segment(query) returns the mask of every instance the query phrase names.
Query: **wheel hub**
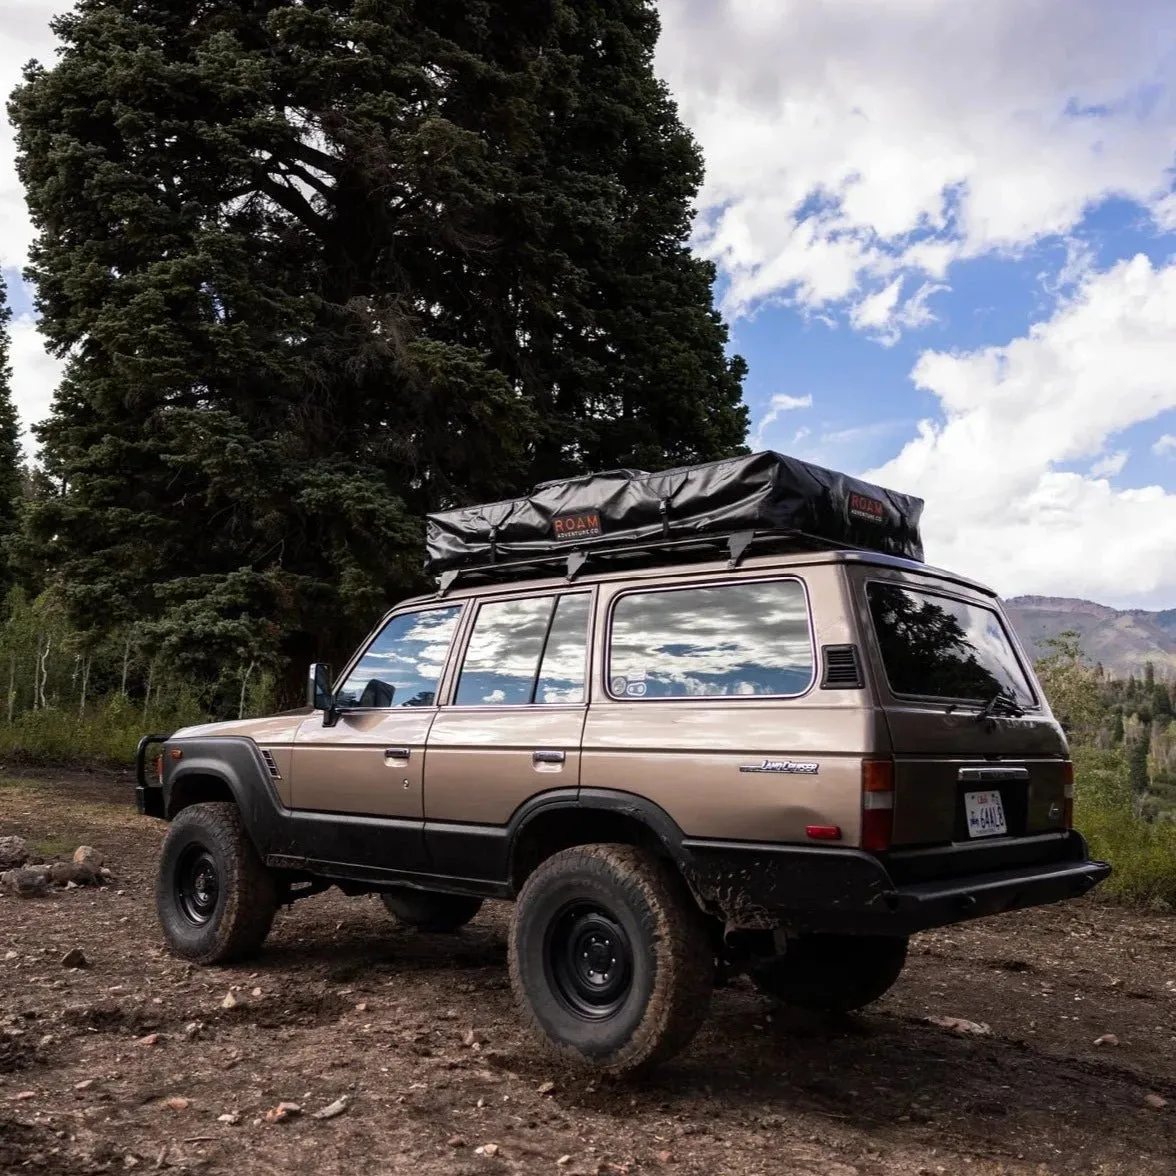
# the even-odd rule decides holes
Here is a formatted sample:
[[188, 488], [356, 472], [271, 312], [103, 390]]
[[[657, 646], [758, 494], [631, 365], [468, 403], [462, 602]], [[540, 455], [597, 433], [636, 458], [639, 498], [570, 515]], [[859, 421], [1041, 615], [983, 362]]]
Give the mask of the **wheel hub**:
[[220, 892], [220, 879], [217, 865], [209, 851], [200, 846], [192, 846], [182, 856], [176, 870], [176, 889], [177, 905], [186, 919], [195, 925], [205, 925], [212, 917], [216, 909]]
[[569, 1010], [586, 1019], [597, 1020], [613, 1015], [624, 1002], [632, 984], [633, 954], [626, 932], [610, 913], [597, 905], [575, 904], [565, 909], [555, 921], [548, 943], [548, 964], [555, 992]]

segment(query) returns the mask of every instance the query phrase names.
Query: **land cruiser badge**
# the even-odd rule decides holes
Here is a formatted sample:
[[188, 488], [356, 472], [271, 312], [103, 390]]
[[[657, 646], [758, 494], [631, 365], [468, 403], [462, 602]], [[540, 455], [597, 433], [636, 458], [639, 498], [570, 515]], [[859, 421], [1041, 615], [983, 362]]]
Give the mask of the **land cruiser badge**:
[[749, 765], [740, 765], [740, 773], [764, 773], [810, 775], [815, 775], [819, 773], [819, 763], [812, 761], [800, 761], [773, 759], [764, 759], [759, 764]]

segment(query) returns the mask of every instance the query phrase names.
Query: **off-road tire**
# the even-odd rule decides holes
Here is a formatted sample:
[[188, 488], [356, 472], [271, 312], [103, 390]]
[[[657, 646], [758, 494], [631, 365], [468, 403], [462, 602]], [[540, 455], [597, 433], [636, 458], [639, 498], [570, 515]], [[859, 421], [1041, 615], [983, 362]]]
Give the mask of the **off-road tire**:
[[749, 974], [760, 991], [794, 1007], [831, 1012], [851, 1012], [874, 1002], [891, 988], [903, 971], [909, 942], [904, 936], [802, 935], [789, 943], [787, 952], [752, 968]]
[[[679, 1052], [690, 1042], [706, 1015], [714, 978], [714, 958], [705, 919], [673, 867], [644, 850], [625, 845], [595, 844], [564, 850], [545, 860], [527, 879], [517, 899], [509, 937], [510, 976], [516, 999], [534, 1036], [550, 1052], [571, 1066], [619, 1074], [633, 1074], [649, 1069]], [[586, 1015], [571, 1004], [569, 972], [579, 955], [572, 945], [585, 943], [594, 909], [603, 913], [601, 926], [615, 930], [628, 966], [628, 984], [621, 988], [614, 1011]], [[607, 935], [590, 945], [609, 953]], [[559, 950], [563, 927], [568, 927], [566, 951]]]
[[[172, 821], [162, 847], [156, 886], [157, 913], [165, 939], [173, 953], [202, 965], [231, 963], [248, 957], [260, 948], [269, 932], [278, 905], [274, 877], [263, 864], [245, 830], [235, 804], [218, 802], [197, 804], [182, 810]], [[188, 872], [204, 861], [215, 870], [215, 899], [207, 902], [207, 917], [201, 922], [192, 916], [195, 898], [190, 892], [186, 898], [181, 887]]]
[[471, 921], [480, 912], [483, 902], [480, 898], [439, 892], [403, 888], [392, 892], [381, 893], [380, 898], [386, 909], [402, 924], [429, 933], [445, 933], [454, 932]]

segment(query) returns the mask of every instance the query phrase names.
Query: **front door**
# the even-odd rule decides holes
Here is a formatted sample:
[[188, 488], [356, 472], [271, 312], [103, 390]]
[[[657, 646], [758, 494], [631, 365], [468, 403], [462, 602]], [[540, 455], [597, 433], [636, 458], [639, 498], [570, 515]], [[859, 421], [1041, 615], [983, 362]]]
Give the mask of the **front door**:
[[480, 601], [454, 685], [453, 703], [441, 709], [429, 733], [425, 775], [426, 837], [434, 870], [471, 879], [500, 880], [505, 868], [506, 828], [517, 807], [539, 792], [578, 788], [581, 738], [586, 707], [587, 637], [592, 595], [584, 590], [563, 593]]
[[333, 861], [392, 870], [421, 870], [426, 867], [423, 838], [423, 768], [427, 735], [436, 714], [436, 694], [462, 605], [448, 605], [399, 613], [386, 623], [347, 672], [335, 695], [342, 712], [335, 726], [325, 726], [323, 712], [314, 713], [301, 723], [294, 742], [292, 793], [297, 822], [308, 821], [315, 825], [311, 840], [328, 847]]

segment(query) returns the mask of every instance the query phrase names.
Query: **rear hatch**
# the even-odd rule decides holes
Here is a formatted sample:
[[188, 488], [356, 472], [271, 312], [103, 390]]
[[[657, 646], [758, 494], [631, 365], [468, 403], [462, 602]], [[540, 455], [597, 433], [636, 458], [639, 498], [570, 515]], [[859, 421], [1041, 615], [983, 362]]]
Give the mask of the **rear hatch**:
[[898, 882], [965, 873], [992, 871], [1051, 860], [1068, 852], [1070, 769], [1065, 741], [996, 598], [959, 582], [880, 569], [860, 569], [856, 588], [868, 630], [877, 700], [884, 713], [895, 757], [891, 870]]

